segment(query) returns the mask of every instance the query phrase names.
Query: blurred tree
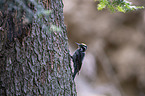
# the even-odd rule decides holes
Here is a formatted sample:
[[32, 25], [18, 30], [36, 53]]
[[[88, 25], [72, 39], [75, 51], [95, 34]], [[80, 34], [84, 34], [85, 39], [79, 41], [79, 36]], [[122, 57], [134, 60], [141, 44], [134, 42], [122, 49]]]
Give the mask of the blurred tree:
[[[68, 46], [68, 41], [66, 33], [66, 28], [64, 24], [63, 9], [63, 5], [62, 0], [39, 0], [39, 2], [35, 2], [35, 0], [4, 0], [0, 2], [0, 21], [1, 19], [0, 26], [0, 95], [3, 96], [19, 95], [24, 96], [32, 96], [36, 95], [43, 96], [75, 96], [76, 94], [74, 83], [72, 79], [72, 75], [71, 70], [69, 53]], [[50, 12], [51, 9], [51, 14]]]

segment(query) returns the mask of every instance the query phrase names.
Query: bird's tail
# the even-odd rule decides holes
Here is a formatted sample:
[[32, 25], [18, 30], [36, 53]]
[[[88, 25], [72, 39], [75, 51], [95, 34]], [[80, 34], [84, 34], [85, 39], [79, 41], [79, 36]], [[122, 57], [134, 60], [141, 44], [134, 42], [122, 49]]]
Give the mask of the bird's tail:
[[73, 77], [73, 81], [77, 73], [77, 71], [74, 71]]

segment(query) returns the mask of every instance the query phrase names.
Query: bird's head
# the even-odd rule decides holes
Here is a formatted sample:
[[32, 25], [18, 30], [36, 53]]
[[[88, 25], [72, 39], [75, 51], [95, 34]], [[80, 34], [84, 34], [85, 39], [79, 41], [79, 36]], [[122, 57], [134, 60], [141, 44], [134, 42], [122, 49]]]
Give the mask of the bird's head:
[[85, 52], [87, 48], [87, 45], [84, 43], [76, 43], [79, 47], [81, 50], [81, 51]]

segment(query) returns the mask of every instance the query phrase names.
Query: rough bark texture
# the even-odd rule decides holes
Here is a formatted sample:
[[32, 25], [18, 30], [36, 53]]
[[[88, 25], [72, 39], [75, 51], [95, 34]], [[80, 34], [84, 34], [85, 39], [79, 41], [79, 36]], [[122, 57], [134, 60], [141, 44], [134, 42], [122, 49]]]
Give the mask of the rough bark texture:
[[[0, 95], [2, 96], [6, 95], [10, 96], [14, 95], [29, 96], [39, 95], [44, 96], [75, 96], [76, 94], [74, 83], [72, 79], [72, 74], [71, 70], [69, 53], [68, 46], [68, 41], [66, 33], [66, 29], [64, 24], [63, 11], [63, 4], [61, 0], [40, 0], [41, 4], [47, 9], [53, 10], [51, 12], [49, 20], [46, 18], [34, 20], [32, 23], [32, 27], [31, 28], [31, 24], [27, 25], [27, 28], [22, 22], [18, 24], [18, 21], [22, 21], [20, 20], [24, 18], [23, 17], [22, 15], [21, 19], [16, 18], [17, 12], [13, 11], [10, 13], [11, 12], [0, 11], [0, 19], [4, 21], [2, 23], [1, 21], [0, 38]], [[49, 26], [52, 24], [59, 26], [62, 30], [58, 32], [52, 31], [49, 32], [43, 29], [39, 24], [40, 21], [44, 23], [45, 25]], [[22, 30], [22, 33], [18, 36], [16, 32], [21, 32], [17, 30]], [[24, 31], [26, 32], [27, 30], [27, 35]]]

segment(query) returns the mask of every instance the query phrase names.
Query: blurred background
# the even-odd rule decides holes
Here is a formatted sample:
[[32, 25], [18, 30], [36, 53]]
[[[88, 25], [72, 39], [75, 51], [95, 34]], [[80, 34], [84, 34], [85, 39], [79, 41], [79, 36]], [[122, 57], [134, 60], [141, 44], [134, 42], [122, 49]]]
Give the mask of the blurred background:
[[[82, 42], [87, 44], [88, 48], [86, 53], [86, 57], [84, 58], [83, 65], [81, 69], [80, 74], [76, 76], [75, 80], [78, 94], [78, 96], [145, 96], [145, 11], [144, 9], [126, 13], [122, 13], [116, 12], [117, 13], [112, 13], [106, 9], [101, 11], [97, 11], [97, 6], [98, 2], [94, 2], [94, 0], [64, 0], [64, 17], [67, 28], [68, 35], [71, 54], [74, 52], [77, 47], [76, 42], [80, 43]], [[135, 5], [140, 5], [145, 6], [145, 0], [129, 0]]]

